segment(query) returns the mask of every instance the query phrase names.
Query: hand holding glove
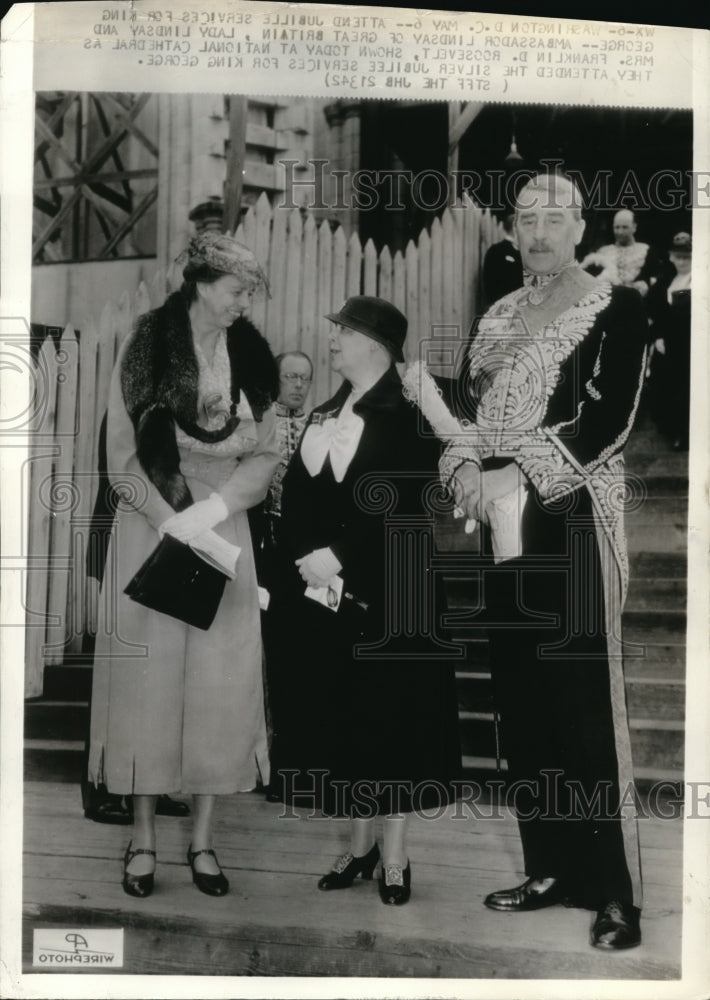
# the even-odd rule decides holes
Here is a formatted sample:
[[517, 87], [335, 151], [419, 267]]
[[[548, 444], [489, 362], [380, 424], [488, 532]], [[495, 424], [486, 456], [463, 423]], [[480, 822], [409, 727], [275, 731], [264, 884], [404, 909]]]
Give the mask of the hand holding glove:
[[342, 569], [342, 565], [329, 548], [321, 548], [295, 561], [302, 578], [307, 585], [314, 588], [319, 588], [327, 586], [332, 577]]
[[173, 515], [161, 524], [158, 529], [161, 539], [166, 532], [185, 544], [192, 541], [203, 532], [214, 527], [229, 516], [229, 512], [224, 502], [219, 494], [213, 492], [208, 499], [197, 501], [185, 510]]

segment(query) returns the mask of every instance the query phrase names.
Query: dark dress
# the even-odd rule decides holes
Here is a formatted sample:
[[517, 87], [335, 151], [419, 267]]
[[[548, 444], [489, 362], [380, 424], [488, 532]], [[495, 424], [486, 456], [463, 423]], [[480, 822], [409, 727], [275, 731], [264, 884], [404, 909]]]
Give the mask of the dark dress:
[[[435, 637], [441, 605], [429, 565], [433, 541], [433, 516], [425, 497], [440, 496], [436, 472], [439, 447], [430, 429], [425, 436], [420, 412], [404, 400], [397, 370], [392, 367], [353, 407], [364, 423], [361, 439], [341, 483], [336, 481], [328, 456], [318, 474], [310, 476], [300, 453], [307, 431], [283, 481], [280, 572], [274, 584], [267, 625], [267, 655], [278, 659], [280, 705], [274, 715], [283, 721], [272, 742], [272, 785], [286, 801], [322, 809], [327, 814], [369, 816], [436, 806], [452, 799], [451, 782], [460, 772], [457, 706], [450, 649]], [[342, 565], [343, 597], [336, 613], [307, 597], [293, 560], [320, 548], [330, 547]], [[352, 388], [345, 382], [336, 395], [313, 412], [308, 425], [339, 414]]]

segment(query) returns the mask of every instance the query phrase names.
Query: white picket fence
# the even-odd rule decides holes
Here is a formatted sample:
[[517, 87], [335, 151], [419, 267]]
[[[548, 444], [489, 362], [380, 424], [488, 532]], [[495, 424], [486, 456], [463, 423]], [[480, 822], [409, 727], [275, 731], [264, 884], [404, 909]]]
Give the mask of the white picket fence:
[[[500, 237], [498, 222], [468, 200], [449, 209], [402, 252], [391, 253], [387, 246], [378, 254], [371, 239], [363, 246], [355, 233], [348, 240], [340, 227], [333, 232], [327, 220], [318, 225], [312, 217], [273, 209], [264, 195], [245, 217], [235, 236], [251, 248], [266, 270], [271, 294], [255, 298], [251, 318], [269, 340], [274, 353], [294, 349], [305, 351], [315, 363], [310, 405], [324, 401], [332, 394], [340, 380], [330, 372], [325, 313], [337, 311], [347, 297], [356, 294], [378, 295], [395, 303], [409, 318], [406, 359], [417, 358], [421, 342], [439, 332], [450, 336], [465, 336], [480, 302], [480, 265], [487, 246]], [[58, 345], [49, 337], [42, 347], [37, 363], [29, 488], [31, 498], [27, 600], [26, 697], [41, 695], [44, 665], [62, 663], [67, 655], [80, 652], [86, 617], [85, 559], [88, 531], [97, 488], [97, 438], [117, 349], [140, 315], [162, 303], [167, 293], [180, 286], [180, 271], [175, 265], [132, 293], [124, 292], [117, 303], [107, 302], [98, 321], [85, 324], [78, 335], [67, 325]]]

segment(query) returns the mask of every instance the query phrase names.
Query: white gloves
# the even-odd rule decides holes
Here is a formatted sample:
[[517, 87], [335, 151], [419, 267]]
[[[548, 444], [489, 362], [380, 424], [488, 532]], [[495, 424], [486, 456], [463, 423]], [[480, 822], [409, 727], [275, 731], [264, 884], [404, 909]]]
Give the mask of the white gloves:
[[166, 532], [181, 541], [187, 543], [193, 540], [204, 531], [212, 528], [224, 520], [229, 516], [229, 512], [223, 500], [219, 494], [213, 492], [208, 499], [197, 501], [183, 511], [173, 515], [160, 525], [158, 531], [161, 539]]
[[299, 573], [308, 586], [318, 588], [327, 586], [329, 581], [342, 569], [342, 565], [335, 556], [330, 548], [322, 548], [312, 552], [308, 555], [296, 560], [296, 564], [299, 568]]

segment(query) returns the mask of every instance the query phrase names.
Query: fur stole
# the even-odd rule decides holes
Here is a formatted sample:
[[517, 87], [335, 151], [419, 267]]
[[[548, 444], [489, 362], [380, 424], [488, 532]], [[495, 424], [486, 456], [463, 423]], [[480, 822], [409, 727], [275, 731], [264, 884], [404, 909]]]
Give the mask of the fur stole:
[[122, 361], [121, 382], [124, 401], [135, 430], [137, 455], [142, 467], [166, 501], [178, 512], [193, 503], [190, 491], [179, 469], [179, 453], [175, 435], [175, 422], [190, 436], [203, 441], [219, 441], [231, 434], [237, 425], [236, 408], [243, 391], [257, 422], [278, 395], [278, 370], [267, 341], [247, 319], [240, 317], [227, 331], [227, 344], [231, 373], [231, 399], [230, 417], [223, 431], [207, 431], [198, 425], [198, 365], [193, 345], [187, 306], [180, 291], [169, 296], [163, 305], [141, 317]]

